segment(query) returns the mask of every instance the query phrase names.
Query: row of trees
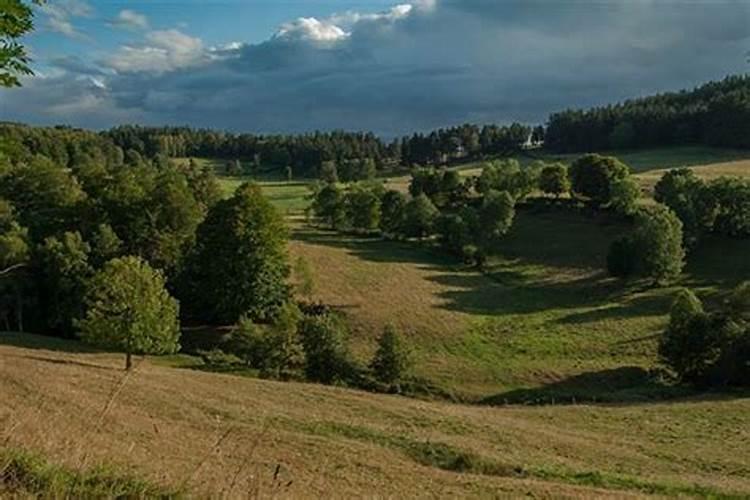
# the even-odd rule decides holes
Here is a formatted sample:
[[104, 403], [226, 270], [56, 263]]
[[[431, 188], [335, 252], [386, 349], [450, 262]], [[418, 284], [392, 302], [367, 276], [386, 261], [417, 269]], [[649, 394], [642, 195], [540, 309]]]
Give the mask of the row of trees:
[[568, 110], [551, 115], [548, 121], [545, 138], [545, 147], [553, 151], [564, 152], [578, 152], [633, 148], [658, 147], [689, 144], [744, 148], [750, 147], [750, 75], [729, 76], [721, 81], [708, 83], [693, 90], [667, 93], [628, 101], [618, 104], [584, 110]]
[[401, 384], [408, 383], [412, 378], [413, 355], [411, 350], [394, 326], [386, 326], [378, 340], [377, 348], [368, 365], [364, 367], [353, 358], [347, 344], [348, 330], [344, 321], [336, 314], [328, 310], [303, 311], [291, 302], [281, 309], [274, 320], [268, 325], [260, 325], [242, 317], [235, 329], [220, 345], [222, 352], [237, 357], [244, 365], [258, 370], [262, 376], [284, 380], [300, 379], [329, 384], [342, 384], [369, 389], [401, 391]]
[[667, 171], [656, 185], [654, 194], [657, 201], [671, 208], [683, 223], [686, 244], [690, 247], [694, 246], [704, 234], [713, 233], [731, 237], [750, 237], [750, 181], [745, 179], [724, 177], [708, 181], [700, 178], [690, 169], [682, 168]]

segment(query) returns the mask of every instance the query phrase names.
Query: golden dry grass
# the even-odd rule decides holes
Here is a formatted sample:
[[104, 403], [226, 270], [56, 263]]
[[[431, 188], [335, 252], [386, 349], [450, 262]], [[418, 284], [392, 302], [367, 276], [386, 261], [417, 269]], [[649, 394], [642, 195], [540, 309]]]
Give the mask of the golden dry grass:
[[[692, 170], [700, 177], [707, 180], [715, 179], [723, 176], [734, 177], [750, 178], [750, 160], [733, 161], [688, 167]], [[669, 169], [659, 169], [637, 174], [636, 177], [645, 191], [651, 193], [654, 187], [659, 180]]]
[[[636, 406], [476, 407], [427, 402], [313, 385], [271, 382], [157, 366], [146, 360], [123, 382], [121, 356], [92, 353], [70, 353], [59, 350], [76, 344], [54, 343], [55, 351], [44, 349], [45, 340], [30, 348], [11, 346], [24, 344], [29, 337], [0, 334], [0, 444], [28, 449], [73, 469], [105, 462], [160, 484], [182, 486], [192, 495], [222, 497], [358, 497], [487, 497], [526, 495], [545, 497], [622, 497], [654, 493], [750, 492], [750, 459], [746, 446], [750, 436], [750, 399], [697, 400]], [[499, 476], [447, 471], [416, 461], [409, 447], [421, 448], [428, 443], [444, 445], [507, 467], [508, 474]]]

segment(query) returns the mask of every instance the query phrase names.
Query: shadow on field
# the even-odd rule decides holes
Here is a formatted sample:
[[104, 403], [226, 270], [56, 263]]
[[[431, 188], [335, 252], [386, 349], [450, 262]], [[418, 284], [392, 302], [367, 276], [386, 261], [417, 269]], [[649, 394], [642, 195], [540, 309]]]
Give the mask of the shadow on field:
[[63, 339], [63, 338], [29, 333], [11, 332], [0, 332], [0, 345], [30, 349], [37, 349], [57, 352], [78, 353], [99, 353], [103, 352], [75, 339]]
[[293, 239], [307, 243], [348, 250], [355, 256], [372, 262], [393, 263], [410, 263], [427, 265], [456, 266], [459, 262], [432, 249], [413, 242], [404, 242], [385, 240], [378, 236], [371, 236], [360, 234], [349, 234], [314, 228], [301, 227], [295, 229], [293, 233]]
[[661, 372], [634, 366], [628, 366], [579, 374], [565, 379], [538, 387], [517, 389], [490, 396], [481, 400], [479, 404], [492, 405], [517, 404], [530, 405], [543, 405], [589, 403], [632, 404], [654, 403], [684, 399], [697, 400], [720, 400], [750, 397], [750, 390], [699, 391], [689, 386], [681, 386], [667, 381]]

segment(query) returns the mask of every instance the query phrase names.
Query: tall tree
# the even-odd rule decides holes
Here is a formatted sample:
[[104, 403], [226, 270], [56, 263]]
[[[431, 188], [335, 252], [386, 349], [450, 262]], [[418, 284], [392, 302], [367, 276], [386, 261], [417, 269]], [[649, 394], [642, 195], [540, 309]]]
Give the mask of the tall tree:
[[287, 229], [282, 218], [273, 206], [262, 194], [258, 184], [246, 183], [237, 189], [233, 197], [219, 202], [210, 209], [205, 221], [198, 228], [196, 245], [188, 261], [184, 280], [193, 315], [214, 321], [234, 324], [243, 314], [255, 320], [272, 317], [275, 310], [287, 301], [290, 291], [287, 281], [289, 270], [287, 250]]

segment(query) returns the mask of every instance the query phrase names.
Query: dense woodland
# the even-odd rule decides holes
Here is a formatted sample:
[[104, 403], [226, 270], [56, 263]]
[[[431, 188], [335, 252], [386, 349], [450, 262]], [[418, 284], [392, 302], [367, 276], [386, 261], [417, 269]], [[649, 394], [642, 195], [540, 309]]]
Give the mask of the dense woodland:
[[616, 149], [658, 147], [691, 144], [740, 148], [750, 148], [750, 75], [728, 76], [722, 81], [708, 83], [693, 90], [666, 93], [587, 110], [568, 110], [551, 115], [546, 128], [545, 145], [550, 150], [560, 152], [584, 152]]

